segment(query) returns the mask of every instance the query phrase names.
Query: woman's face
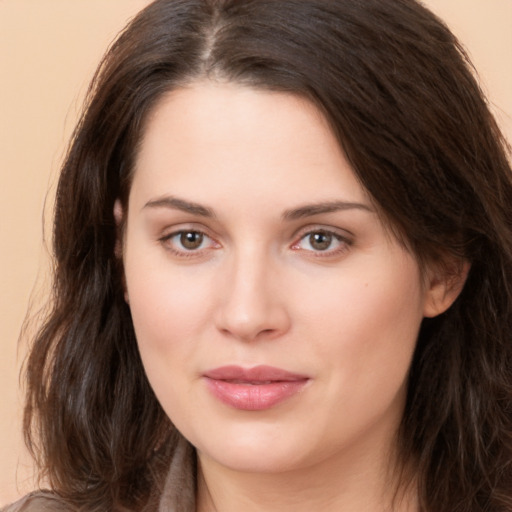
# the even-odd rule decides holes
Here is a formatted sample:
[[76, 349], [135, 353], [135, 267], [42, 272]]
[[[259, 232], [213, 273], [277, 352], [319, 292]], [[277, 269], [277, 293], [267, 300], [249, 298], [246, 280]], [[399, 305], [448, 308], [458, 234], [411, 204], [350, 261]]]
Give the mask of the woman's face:
[[186, 438], [197, 447], [200, 458], [236, 470], [269, 472], [305, 467], [362, 453], [387, 457], [403, 412], [408, 372], [422, 316], [436, 314], [438, 306], [429, 283], [423, 285], [416, 259], [389, 235], [319, 111], [308, 102], [290, 94], [260, 91], [242, 86], [204, 82], [169, 93], [149, 117], [136, 166], [127, 213], [117, 208], [117, 216], [127, 215], [123, 254], [128, 298], [142, 359], [150, 382], [166, 413]]

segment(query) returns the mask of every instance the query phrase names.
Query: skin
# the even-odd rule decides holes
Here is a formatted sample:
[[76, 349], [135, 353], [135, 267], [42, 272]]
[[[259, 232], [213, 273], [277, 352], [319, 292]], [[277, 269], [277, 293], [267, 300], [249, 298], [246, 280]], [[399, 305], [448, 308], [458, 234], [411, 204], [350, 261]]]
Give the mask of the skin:
[[[432, 272], [422, 276], [416, 259], [390, 235], [356, 177], [322, 115], [312, 104], [291, 94], [262, 91], [226, 83], [199, 82], [166, 94], [149, 117], [138, 156], [127, 211], [116, 203], [116, 219], [126, 221], [123, 248], [126, 290], [141, 354], [148, 377], [163, 408], [183, 435], [197, 448], [199, 464], [198, 510], [247, 511], [382, 511], [391, 500], [395, 438], [404, 407], [407, 376], [421, 320], [446, 310], [458, 293]], [[268, 410], [242, 411], [220, 402], [205, 385], [204, 371], [229, 364], [250, 368], [263, 363], [309, 377], [302, 391]], [[394, 510], [416, 510], [414, 496], [407, 496]], [[334, 211], [303, 207], [328, 203]]]

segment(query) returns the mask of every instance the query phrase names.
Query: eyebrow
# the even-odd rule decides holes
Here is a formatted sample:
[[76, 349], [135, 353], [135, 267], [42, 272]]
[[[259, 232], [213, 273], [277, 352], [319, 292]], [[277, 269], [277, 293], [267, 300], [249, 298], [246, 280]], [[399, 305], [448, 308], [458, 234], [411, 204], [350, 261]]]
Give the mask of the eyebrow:
[[200, 204], [178, 198], [171, 196], [166, 196], [148, 201], [143, 208], [165, 208], [174, 209], [195, 215], [212, 218], [215, 217], [213, 210]]
[[[295, 208], [286, 210], [281, 217], [287, 221], [291, 221], [322, 214], [353, 209], [357, 209], [371, 213], [375, 211], [369, 206], [362, 203], [342, 201], [330, 201], [308, 204]], [[195, 215], [211, 218], [215, 217], [214, 211], [210, 208], [197, 203], [171, 196], [166, 196], [148, 201], [143, 208], [166, 208], [178, 210]]]
[[297, 208], [286, 210], [283, 214], [283, 219], [288, 221], [292, 220], [296, 220], [316, 215], [341, 211], [355, 209], [374, 213], [374, 209], [367, 205], [362, 203], [342, 201], [331, 201], [327, 202], [323, 202], [304, 205]]

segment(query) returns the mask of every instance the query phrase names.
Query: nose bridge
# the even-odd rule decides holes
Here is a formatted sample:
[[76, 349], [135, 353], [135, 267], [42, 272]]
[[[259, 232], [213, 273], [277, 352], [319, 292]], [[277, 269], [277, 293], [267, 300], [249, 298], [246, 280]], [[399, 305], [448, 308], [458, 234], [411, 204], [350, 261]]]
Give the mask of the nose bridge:
[[286, 306], [280, 295], [276, 293], [277, 262], [267, 251], [255, 244], [250, 244], [235, 252], [227, 265], [225, 286], [221, 291], [221, 298], [217, 321], [219, 329], [239, 339], [251, 340], [261, 336], [274, 336], [287, 330], [289, 322]]

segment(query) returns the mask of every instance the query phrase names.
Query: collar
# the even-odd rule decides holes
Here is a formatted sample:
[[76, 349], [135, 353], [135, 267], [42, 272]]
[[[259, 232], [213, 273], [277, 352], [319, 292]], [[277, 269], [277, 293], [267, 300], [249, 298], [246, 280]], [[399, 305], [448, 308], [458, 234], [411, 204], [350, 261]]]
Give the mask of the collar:
[[195, 512], [196, 507], [195, 498], [196, 490], [195, 473], [196, 457], [194, 448], [184, 438], [180, 436], [173, 455], [169, 470], [165, 482], [158, 506], [158, 512]]

